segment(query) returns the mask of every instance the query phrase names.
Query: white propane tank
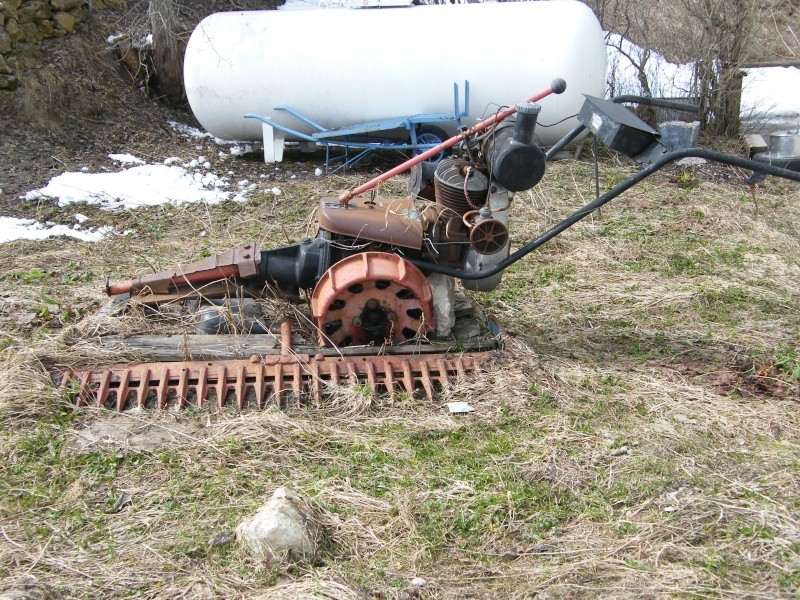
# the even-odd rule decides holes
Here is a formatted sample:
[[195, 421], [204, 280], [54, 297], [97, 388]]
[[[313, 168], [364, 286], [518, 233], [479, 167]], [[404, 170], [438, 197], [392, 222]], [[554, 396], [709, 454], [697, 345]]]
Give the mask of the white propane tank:
[[[464, 81], [470, 81], [470, 115], [462, 120], [462, 125], [472, 125], [503, 107], [524, 99], [548, 87], [556, 76], [566, 80], [567, 92], [543, 99], [536, 133], [543, 146], [552, 144], [573, 128], [585, 94], [605, 96], [606, 51], [602, 29], [591, 8], [575, 0], [414, 6], [388, 9], [328, 9], [293, 11], [224, 12], [210, 15], [196, 27], [186, 48], [184, 70], [186, 94], [196, 118], [209, 133], [226, 140], [261, 140], [262, 124], [243, 115], [256, 113], [307, 135], [315, 130], [283, 111], [274, 111], [275, 106], [287, 106], [328, 129], [384, 119], [454, 111], [453, 83], [459, 83], [463, 110]], [[454, 122], [435, 125], [453, 136], [457, 129]]]

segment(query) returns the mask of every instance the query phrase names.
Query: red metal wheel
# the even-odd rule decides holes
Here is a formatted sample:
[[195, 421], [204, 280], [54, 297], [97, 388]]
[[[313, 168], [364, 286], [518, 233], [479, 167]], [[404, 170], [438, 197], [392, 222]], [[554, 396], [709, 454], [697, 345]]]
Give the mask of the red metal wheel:
[[319, 333], [319, 343], [323, 346], [344, 346], [404, 342], [433, 331], [433, 306], [432, 293], [426, 278], [416, 266], [399, 256], [383, 252], [365, 252], [348, 257], [335, 264], [321, 277], [312, 294], [311, 303], [312, 316]]

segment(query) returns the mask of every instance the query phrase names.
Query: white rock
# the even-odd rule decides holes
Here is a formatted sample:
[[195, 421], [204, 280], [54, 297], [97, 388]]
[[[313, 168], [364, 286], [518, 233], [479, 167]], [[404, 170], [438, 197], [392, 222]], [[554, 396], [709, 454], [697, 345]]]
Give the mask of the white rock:
[[427, 585], [427, 581], [423, 578], [419, 577], [415, 577], [410, 582], [412, 586], [419, 587], [423, 587]]
[[321, 532], [319, 526], [310, 509], [300, 497], [285, 488], [277, 488], [270, 499], [258, 512], [241, 523], [236, 530], [237, 540], [248, 549], [251, 554], [271, 562], [276, 562], [286, 557], [296, 560], [310, 559], [316, 555]]
[[687, 424], [697, 424], [697, 420], [682, 414], [676, 414], [674, 417], [675, 420], [682, 423]]
[[316, 168], [314, 172], [315, 176], [319, 177], [322, 176], [323, 172], [321, 168]]
[[274, 187], [271, 189], [271, 193], [275, 196], [279, 196], [282, 194], [282, 190], [281, 189], [277, 187]]
[[434, 308], [435, 332], [435, 336], [441, 338], [449, 336], [452, 329], [455, 324], [455, 280], [451, 277], [436, 273], [432, 273], [427, 279], [432, 291]]
[[707, 163], [705, 159], [697, 157], [686, 157], [676, 162], [677, 165], [687, 167], [695, 167], [703, 165]]

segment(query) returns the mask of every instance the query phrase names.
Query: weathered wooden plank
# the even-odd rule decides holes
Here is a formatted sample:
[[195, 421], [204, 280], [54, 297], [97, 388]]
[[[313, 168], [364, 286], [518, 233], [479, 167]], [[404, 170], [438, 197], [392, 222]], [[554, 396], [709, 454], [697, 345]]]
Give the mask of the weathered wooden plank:
[[747, 62], [740, 65], [740, 68], [759, 68], [782, 67], [800, 67], [800, 60], [794, 59], [789, 60], [775, 61], [759, 61]]
[[[135, 356], [138, 360], [152, 362], [167, 362], [189, 360], [220, 360], [243, 359], [254, 355], [263, 356], [281, 354], [280, 336], [272, 334], [253, 335], [247, 336], [222, 334], [218, 335], [154, 336], [145, 335], [133, 336], [109, 336], [98, 339], [98, 348], [110, 351], [117, 351], [129, 356]], [[434, 353], [493, 349], [499, 346], [497, 339], [487, 335], [452, 341], [435, 341], [411, 345], [388, 346], [381, 348], [380, 353], [389, 355]], [[377, 353], [377, 348], [356, 347], [340, 348], [321, 348], [304, 344], [300, 336], [293, 335], [293, 352], [306, 355], [349, 356]]]
[[765, 152], [768, 150], [768, 145], [761, 134], [747, 134], [743, 136], [744, 145], [749, 157], [752, 158], [756, 153]]

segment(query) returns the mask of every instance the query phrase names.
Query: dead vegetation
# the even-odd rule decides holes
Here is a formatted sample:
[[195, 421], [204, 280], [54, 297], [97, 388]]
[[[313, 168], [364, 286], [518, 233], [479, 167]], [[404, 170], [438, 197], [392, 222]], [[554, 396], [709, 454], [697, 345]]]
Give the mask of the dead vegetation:
[[[58, 208], [49, 203], [19, 204], [15, 196], [45, 183], [50, 170], [104, 165], [106, 153], [127, 150], [154, 161], [214, 154], [216, 147], [160, 129], [165, 116], [141, 98], [132, 112], [111, 101], [102, 116], [68, 114], [78, 131], [91, 125], [110, 135], [81, 134], [56, 145], [48, 136], [19, 128], [0, 151], [6, 168], [4, 209], [69, 224], [77, 211], [131, 233], [93, 245], [67, 240], [4, 243], [0, 288], [0, 591], [15, 589], [40, 598], [502, 598], [793, 597], [800, 586], [800, 513], [798, 476], [800, 363], [800, 191], [795, 184], [769, 178], [758, 191], [758, 215], [739, 171], [703, 166], [688, 174], [674, 169], [647, 181], [510, 269], [497, 292], [472, 297], [502, 324], [511, 358], [477, 378], [461, 381], [433, 403], [416, 397], [375, 398], [365, 388], [341, 388], [323, 403], [239, 414], [229, 411], [127, 414], [72, 409], [68, 398], [50, 384], [46, 368], [54, 362], [115, 362], [128, 357], [99, 352], [91, 339], [113, 327], [135, 332], [144, 326], [141, 317], [102, 318], [104, 279], [121, 280], [255, 240], [272, 247], [313, 230], [315, 201], [362, 182], [382, 164], [352, 174], [316, 179], [307, 157], [292, 153], [278, 169], [262, 165], [258, 155], [227, 159], [224, 168], [283, 190], [281, 197], [256, 192], [248, 202], [108, 212], [89, 206]], [[268, 568], [249, 559], [236, 546], [210, 544], [213, 535], [232, 529], [283, 484], [306, 496], [321, 517], [327, 535], [318, 563]], [[518, 245], [593, 198], [592, 165], [568, 160], [551, 165], [541, 185], [515, 199], [511, 242]], [[632, 167], [608, 156], [602, 161], [601, 186], [606, 189], [633, 173]], [[476, 412], [450, 417], [442, 406], [449, 400], [466, 400]], [[129, 122], [128, 131], [85, 118]], [[44, 157], [31, 169], [26, 152]]]
[[[257, 195], [246, 204], [139, 211], [108, 216], [136, 232], [92, 247], [71, 241], [11, 244], [0, 278], [5, 353], [0, 386], [2, 393], [0, 576], [4, 587], [43, 586], [60, 597], [212, 598], [216, 597], [459, 598], [716, 596], [770, 598], [794, 594], [800, 562], [797, 467], [800, 358], [798, 188], [770, 178], [760, 190], [758, 218], [740, 172], [706, 166], [694, 172], [691, 186], [673, 172], [649, 180], [512, 268], [497, 291], [473, 297], [503, 325], [511, 358], [474, 379], [463, 381], [433, 403], [415, 397], [375, 398], [364, 387], [344, 388], [321, 404], [242, 414], [226, 411], [118, 415], [89, 410], [74, 412], [49, 384], [41, 360], [119, 359], [91, 354], [105, 274], [116, 280], [256, 238], [271, 246], [305, 234], [316, 199], [364, 179], [366, 172], [328, 179], [285, 175], [312, 171], [314, 165], [287, 162], [277, 171], [244, 158], [237, 167], [281, 177], [284, 193], [276, 206]], [[306, 496], [323, 521], [326, 537], [319, 562], [286, 568], [257, 565], [235, 546], [210, 546], [211, 536], [234, 527], [282, 484]], [[593, 197], [592, 165], [570, 161], [553, 164], [541, 185], [516, 199], [512, 219], [513, 242], [523, 242]], [[602, 186], [610, 186], [633, 172], [630, 166], [608, 157], [602, 166]], [[447, 400], [467, 400], [477, 411], [455, 418], [442, 408]]]

